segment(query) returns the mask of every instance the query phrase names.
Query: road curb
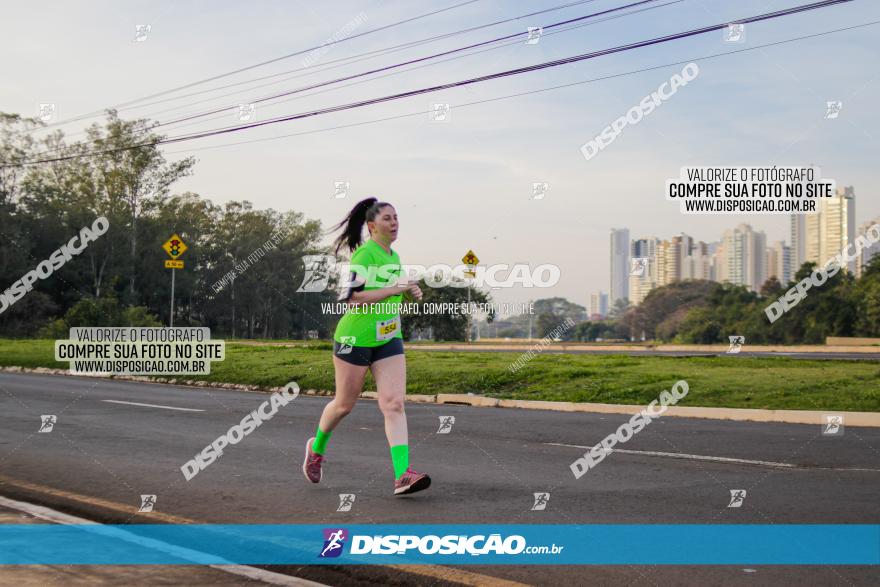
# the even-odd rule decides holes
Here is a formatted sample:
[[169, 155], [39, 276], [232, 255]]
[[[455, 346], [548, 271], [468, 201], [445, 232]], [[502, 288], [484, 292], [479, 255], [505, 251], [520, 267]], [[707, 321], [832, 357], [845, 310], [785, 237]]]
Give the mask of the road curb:
[[450, 394], [437, 394], [435, 402], [445, 404], [462, 404], [480, 407], [499, 407], [500, 399], [471, 394]]
[[[844, 415], [845, 426], [870, 427], [880, 427], [880, 413], [839, 411], [779, 410], [702, 407], [669, 406], [663, 416], [745, 421], [806, 424], [823, 424], [825, 420], [824, 416], [829, 414]], [[515, 408], [572, 412], [602, 413], [631, 415], [640, 412], [645, 406], [637, 405], [565, 402], [498, 399], [466, 394], [438, 394], [436, 403], [453, 404], [461, 404], [479, 407]]]
[[[845, 426], [868, 427], [880, 427], [880, 412], [818, 411], [669, 406], [663, 416], [741, 421], [805, 424], [824, 424], [824, 416], [830, 414], [844, 415]], [[431, 403], [480, 407], [512, 408], [569, 412], [618, 414], [631, 415], [641, 411], [645, 406], [636, 405], [501, 399], [472, 394], [441, 393], [436, 395], [424, 394], [406, 394], [407, 401], [417, 403]], [[141, 376], [91, 376], [71, 374], [67, 370], [47, 368], [30, 368], [7, 366], [0, 368], [0, 372], [44, 374], [93, 378], [208, 388], [215, 388], [253, 392], [269, 392], [282, 391], [283, 387], [263, 387], [255, 385], [187, 380], [160, 377], [156, 378]], [[334, 392], [326, 390], [307, 389], [300, 392], [306, 395], [321, 396], [331, 396]], [[377, 399], [377, 392], [365, 391], [360, 396], [367, 399]]]
[[[156, 377], [125, 375], [94, 375], [74, 374], [65, 369], [60, 369], [40, 367], [36, 368], [28, 368], [16, 366], [1, 366], [0, 372], [17, 373], [29, 373], [99, 379], [111, 381], [127, 381], [157, 384], [164, 384], [204, 388], [215, 388], [249, 392], [270, 392], [283, 391], [285, 387], [272, 387], [249, 384], [241, 384], [182, 379], [171, 377]], [[332, 395], [334, 392], [312, 389], [301, 390], [301, 393], [308, 395]]]

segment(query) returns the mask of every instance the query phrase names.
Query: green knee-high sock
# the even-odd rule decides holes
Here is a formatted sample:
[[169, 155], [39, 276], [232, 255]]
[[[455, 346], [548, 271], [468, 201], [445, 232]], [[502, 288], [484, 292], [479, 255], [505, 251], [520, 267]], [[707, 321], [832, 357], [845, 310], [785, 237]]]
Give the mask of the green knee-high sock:
[[391, 446], [390, 449], [394, 471], [395, 479], [399, 479], [406, 471], [409, 465], [409, 453], [407, 444], [403, 444], [401, 445]]
[[332, 435], [332, 431], [328, 432], [323, 432], [318, 426], [315, 436], [315, 440], [312, 444], [312, 451], [317, 454], [323, 455], [325, 452], [327, 443]]

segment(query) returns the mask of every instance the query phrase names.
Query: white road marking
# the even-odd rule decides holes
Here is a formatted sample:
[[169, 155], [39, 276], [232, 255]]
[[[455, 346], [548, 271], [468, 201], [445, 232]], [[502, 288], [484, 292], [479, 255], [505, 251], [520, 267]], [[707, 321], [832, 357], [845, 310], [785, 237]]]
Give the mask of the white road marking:
[[[759, 460], [754, 460], [691, 454], [654, 451], [646, 451], [612, 448], [610, 452], [646, 456], [657, 456], [693, 460], [728, 463], [754, 465], [781, 468], [811, 470], [864, 471], [880, 472], [880, 469], [819, 467], [807, 466], [794, 464]], [[547, 445], [568, 447], [589, 450], [594, 447], [559, 443], [543, 443]]]
[[160, 405], [143, 403], [123, 401], [119, 400], [99, 400], [104, 402], [140, 406], [145, 407], [149, 407], [173, 410], [183, 411], [198, 412], [202, 412], [206, 410], [200, 409], [185, 408], [177, 407]]
[[[249, 579], [286, 587], [329, 587], [323, 584], [246, 565], [228, 564], [211, 564], [206, 566]], [[56, 524], [73, 525], [85, 525], [104, 526], [96, 522], [25, 502], [10, 499], [0, 496], [0, 506], [19, 511]], [[158, 540], [144, 538], [123, 530], [114, 529], [112, 536], [127, 541], [189, 560], [204, 560], [205, 555], [201, 552], [171, 545]], [[109, 528], [101, 533], [109, 535]]]

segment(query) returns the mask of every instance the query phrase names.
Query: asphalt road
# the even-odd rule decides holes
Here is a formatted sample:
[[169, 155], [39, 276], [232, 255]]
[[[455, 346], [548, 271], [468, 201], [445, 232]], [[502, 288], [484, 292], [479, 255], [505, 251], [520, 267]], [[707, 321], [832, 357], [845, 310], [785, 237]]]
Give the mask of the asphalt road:
[[[300, 396], [188, 483], [179, 467], [267, 398], [265, 394], [70, 377], [0, 373], [0, 495], [47, 505], [72, 514], [107, 522], [145, 522], [136, 514], [141, 494], [157, 494], [156, 512], [209, 523], [562, 523], [880, 523], [880, 429], [846, 427], [842, 437], [823, 436], [819, 426], [677, 418], [658, 419], [627, 443], [579, 480], [573, 477], [568, 464], [626, 420], [627, 416], [421, 404], [407, 405], [413, 466], [433, 476], [430, 490], [405, 498], [393, 498], [391, 465], [380, 412], [374, 400], [362, 400], [330, 440], [322, 484], [313, 486], [304, 479], [300, 470], [304, 442], [313, 432], [327, 397]], [[880, 584], [880, 569], [873, 567], [606, 566], [593, 567], [467, 566], [467, 571], [529, 584], [665, 585]], [[300, 567], [290, 573], [331, 584], [377, 584], [380, 569]], [[663, 456], [647, 452], [785, 463], [791, 467]], [[340, 492], [357, 495], [352, 512], [336, 512]], [[728, 508], [731, 488], [748, 490], [742, 508]], [[550, 492], [547, 509], [532, 512], [533, 492]], [[44, 414], [58, 416], [52, 433], [37, 433]], [[437, 434], [440, 417], [456, 417], [450, 434]], [[401, 583], [432, 585], [449, 583], [408, 578]], [[147, 403], [163, 408], [118, 402]]]

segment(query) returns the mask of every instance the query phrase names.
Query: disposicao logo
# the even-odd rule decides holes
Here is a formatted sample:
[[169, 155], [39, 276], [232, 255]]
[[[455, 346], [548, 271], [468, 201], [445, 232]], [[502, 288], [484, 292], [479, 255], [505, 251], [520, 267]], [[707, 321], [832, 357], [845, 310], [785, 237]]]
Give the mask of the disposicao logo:
[[324, 542], [322, 550], [319, 555], [319, 558], [332, 558], [340, 556], [344, 549], [345, 540], [348, 538], [348, 532], [344, 529], [323, 529], [324, 538]]

